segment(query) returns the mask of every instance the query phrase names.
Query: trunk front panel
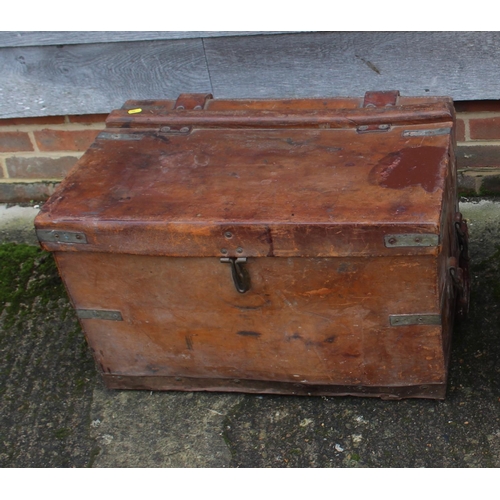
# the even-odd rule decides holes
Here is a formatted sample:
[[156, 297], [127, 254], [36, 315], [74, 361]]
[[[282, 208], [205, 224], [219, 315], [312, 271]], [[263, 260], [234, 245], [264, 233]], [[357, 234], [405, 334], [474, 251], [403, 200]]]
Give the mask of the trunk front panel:
[[236, 292], [229, 266], [214, 258], [177, 258], [89, 253], [56, 252], [56, 260], [77, 311], [119, 311], [122, 320], [89, 318], [81, 320], [97, 362], [105, 374], [136, 376], [170, 376], [219, 379], [246, 379], [317, 384], [386, 386], [442, 383], [446, 380], [441, 328], [440, 324], [391, 326], [390, 315], [420, 314], [437, 316], [441, 314], [435, 256], [353, 258], [249, 258], [246, 267], [251, 277], [251, 289], [243, 294]]

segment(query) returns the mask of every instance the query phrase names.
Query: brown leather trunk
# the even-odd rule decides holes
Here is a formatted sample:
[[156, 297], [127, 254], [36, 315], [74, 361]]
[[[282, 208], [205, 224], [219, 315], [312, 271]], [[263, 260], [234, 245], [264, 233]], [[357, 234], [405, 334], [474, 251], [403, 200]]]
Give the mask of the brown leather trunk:
[[397, 92], [375, 92], [358, 99], [251, 100], [214, 100], [208, 95], [181, 95], [177, 101], [130, 101], [109, 116], [106, 128], [42, 209], [35, 222], [42, 248], [52, 251], [107, 387], [121, 389], [237, 391], [262, 393], [444, 398], [454, 312], [464, 313], [467, 307], [466, 226], [458, 212], [454, 150], [454, 112], [450, 98], [401, 98]]

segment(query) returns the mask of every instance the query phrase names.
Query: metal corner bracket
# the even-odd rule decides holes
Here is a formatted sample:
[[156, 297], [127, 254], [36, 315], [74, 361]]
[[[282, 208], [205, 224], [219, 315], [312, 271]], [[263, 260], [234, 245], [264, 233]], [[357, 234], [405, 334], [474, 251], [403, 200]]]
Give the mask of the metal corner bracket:
[[122, 315], [120, 311], [112, 310], [83, 309], [76, 309], [76, 313], [79, 319], [93, 319], [104, 320], [119, 321], [123, 321]]
[[399, 326], [422, 325], [442, 325], [441, 315], [437, 314], [401, 314], [399, 315], [389, 315], [389, 321], [391, 326]]
[[37, 229], [36, 232], [37, 237], [40, 242], [60, 243], [73, 244], [88, 244], [87, 239], [85, 234], [81, 232], [51, 230]]
[[404, 234], [389, 234], [384, 236], [385, 246], [389, 248], [398, 247], [435, 247], [439, 245], [439, 241], [440, 239], [439, 234], [413, 233], [408, 233]]

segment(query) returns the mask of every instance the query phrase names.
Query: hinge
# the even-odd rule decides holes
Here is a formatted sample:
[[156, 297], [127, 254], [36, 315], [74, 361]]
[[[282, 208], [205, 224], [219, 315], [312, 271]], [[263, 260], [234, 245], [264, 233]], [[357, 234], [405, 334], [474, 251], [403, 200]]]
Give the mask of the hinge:
[[190, 133], [192, 129], [192, 127], [188, 126], [175, 127], [171, 126], [161, 126], [159, 130], [160, 133], [173, 134], [182, 135], [186, 135]]
[[194, 93], [183, 93], [185, 94], [180, 94], [176, 101], [175, 106], [175, 110], [200, 110], [204, 109], [207, 100], [213, 98], [212, 94]]
[[[365, 93], [363, 105], [364, 108], [391, 107], [395, 106], [397, 104], [397, 100], [400, 94], [399, 91], [372, 91]], [[357, 133], [378, 132], [386, 132], [391, 129], [391, 125], [387, 123], [379, 123], [381, 124], [362, 125], [357, 127]]]
[[[200, 111], [204, 109], [207, 101], [208, 100], [213, 98], [212, 94], [194, 93], [186, 93], [184, 94], [180, 94], [176, 101], [174, 108], [174, 112], [193, 111]], [[167, 134], [189, 134], [193, 128], [189, 125], [176, 126], [169, 124], [165, 124], [160, 127], [160, 132]]]
[[397, 105], [397, 100], [400, 94], [399, 91], [371, 91], [365, 93], [363, 107], [388, 107]]

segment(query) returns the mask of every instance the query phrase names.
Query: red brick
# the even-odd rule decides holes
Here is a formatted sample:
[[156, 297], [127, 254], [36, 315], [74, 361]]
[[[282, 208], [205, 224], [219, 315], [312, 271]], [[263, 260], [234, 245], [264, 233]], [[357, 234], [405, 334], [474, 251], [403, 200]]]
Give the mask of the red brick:
[[43, 130], [34, 132], [35, 138], [38, 146], [41, 151], [86, 151], [93, 142], [96, 136], [101, 131], [97, 130], [80, 130], [76, 131], [43, 129]]
[[58, 183], [41, 182], [27, 183], [4, 183], [0, 182], [0, 203], [20, 203], [34, 201], [46, 201], [53, 193], [58, 184]]
[[470, 136], [471, 140], [491, 140], [500, 139], [500, 117], [495, 117], [491, 118], [483, 118], [471, 119], [469, 120], [470, 128]]
[[456, 140], [459, 141], [465, 141], [465, 122], [461, 119], [457, 119], [456, 126]]
[[466, 196], [477, 195], [477, 177], [473, 175], [469, 175], [467, 171], [463, 172], [459, 172], [457, 178], [457, 183], [458, 191], [461, 196]]
[[500, 112], [500, 100], [484, 100], [480, 101], [455, 101], [454, 105], [456, 112]]
[[41, 125], [60, 124], [65, 122], [65, 116], [47, 116], [45, 117], [38, 117], [20, 118], [16, 118], [0, 119], [0, 126], [17, 125]]
[[500, 146], [458, 146], [456, 152], [457, 162], [458, 168], [489, 167], [500, 167]]
[[498, 196], [500, 193], [500, 175], [492, 175], [490, 176], [486, 176], [481, 179], [481, 184], [479, 194], [486, 196], [490, 196], [493, 195]]
[[19, 152], [34, 151], [33, 146], [29, 137], [27, 133], [23, 132], [0, 132], [0, 152]]
[[73, 115], [68, 117], [70, 122], [73, 123], [89, 124], [90, 123], [100, 123], [100, 122], [104, 123], [108, 115], [109, 114], [92, 114], [88, 115]]
[[72, 156], [66, 156], [60, 158], [54, 159], [42, 157], [12, 157], [6, 159], [6, 165], [10, 178], [31, 179], [63, 179], [64, 177], [77, 161], [77, 158]]

